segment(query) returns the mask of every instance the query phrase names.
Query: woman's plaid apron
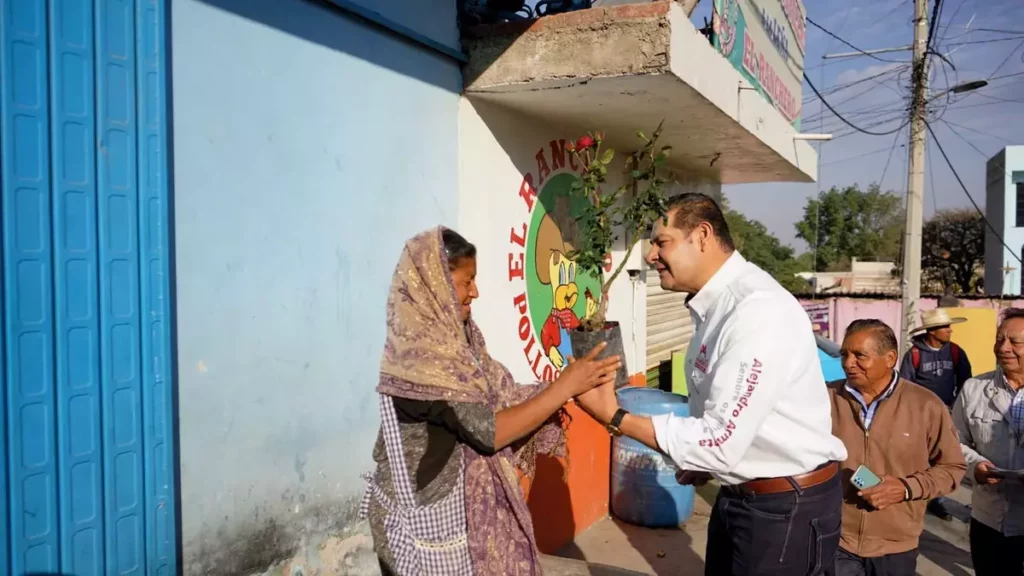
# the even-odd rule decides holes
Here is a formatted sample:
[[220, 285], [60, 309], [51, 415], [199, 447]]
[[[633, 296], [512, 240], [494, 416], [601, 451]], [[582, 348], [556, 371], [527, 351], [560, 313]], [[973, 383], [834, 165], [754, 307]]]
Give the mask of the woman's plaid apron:
[[398, 576], [473, 576], [468, 543], [464, 488], [464, 464], [461, 457], [457, 483], [448, 496], [430, 506], [416, 506], [415, 492], [408, 475], [398, 422], [390, 396], [378, 394], [382, 424], [382, 431], [391, 470], [396, 500], [391, 500], [369, 473], [363, 476], [367, 483], [367, 488], [360, 505], [360, 517], [366, 519], [372, 497], [385, 511], [383, 524]]

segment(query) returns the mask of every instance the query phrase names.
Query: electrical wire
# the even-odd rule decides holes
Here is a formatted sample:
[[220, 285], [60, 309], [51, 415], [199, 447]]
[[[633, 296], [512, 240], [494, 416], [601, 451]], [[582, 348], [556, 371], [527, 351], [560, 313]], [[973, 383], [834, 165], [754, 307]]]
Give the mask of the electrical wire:
[[1010, 145], [1014, 145], [1013, 141], [997, 136], [990, 134], [984, 133], [979, 130], [950, 121], [944, 120], [943, 122], [949, 126], [954, 127], [974, 133], [984, 137], [1003, 141]]
[[992, 77], [987, 79], [988, 82], [992, 82], [997, 80], [1024, 75], [1024, 71], [1020, 72], [1012, 73], [1000, 76]]
[[881, 175], [877, 182], [880, 188], [882, 186], [896, 146], [901, 134], [901, 131], [895, 134], [893, 142], [890, 148], [888, 156]]
[[[873, 75], [841, 84], [836, 85], [822, 91], [822, 94], [827, 95], [833, 94], [863, 83], [870, 81], [874, 81], [881, 77], [901, 73], [903, 68], [908, 68], [909, 64], [903, 66], [895, 67]], [[810, 96], [802, 102], [805, 105], [813, 102], [818, 98], [815, 96]]]
[[856, 51], [866, 56], [882, 62], [897, 63], [908, 63], [904, 60], [891, 60], [882, 58], [863, 50], [847, 41], [818, 24], [808, 17], [807, 22], [820, 30], [829, 36]]
[[891, 148], [888, 146], [882, 148], [868, 152], [827, 162], [820, 164], [824, 166], [844, 162], [870, 156], [884, 152], [891, 152]]
[[1024, 265], [1024, 263], [1014, 250], [1007, 245], [1000, 232], [990, 223], [985, 214], [971, 195], [968, 189], [953, 165], [937, 136], [930, 123], [925, 122], [926, 127], [941, 155], [963, 191], [975, 209], [982, 218], [988, 228], [996, 237], [1000, 242], [1014, 257], [1020, 264]]
[[828, 101], [824, 99], [818, 90], [811, 81], [805, 72], [804, 75], [803, 73], [804, 79], [812, 90], [826, 107], [838, 118], [853, 129], [866, 134], [878, 136], [882, 136], [892, 134], [896, 132], [909, 123], [909, 119], [895, 130], [884, 132], [873, 132], [860, 127], [852, 123], [836, 111]]
[[987, 80], [996, 75], [999, 70], [1008, 63], [1013, 56], [1024, 44], [1024, 40], [1021, 41], [994, 70], [990, 74], [986, 79]]
[[956, 42], [945, 44], [946, 47], [951, 47], [969, 45], [989, 44], [1009, 41], [1020, 40], [1022, 36], [1016, 36], [1012, 37], [1009, 37], [993, 39], [988, 39], [968, 41]]
[[929, 24], [929, 29], [926, 41], [926, 50], [931, 50], [934, 43], [936, 28], [941, 17], [941, 11], [943, 3], [942, 0], [935, 0], [933, 6], [931, 22]]
[[951, 132], [962, 140], [987, 160], [991, 156], [984, 152], [979, 148], [972, 142], [964, 136], [954, 129], [949, 121], [943, 121], [943, 123], [947, 125]]

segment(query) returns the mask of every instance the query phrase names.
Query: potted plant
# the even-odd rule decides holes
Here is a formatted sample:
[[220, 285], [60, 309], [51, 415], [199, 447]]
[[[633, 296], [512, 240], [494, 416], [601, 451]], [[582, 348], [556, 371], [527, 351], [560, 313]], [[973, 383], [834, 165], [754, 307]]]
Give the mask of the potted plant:
[[[567, 146], [583, 169], [579, 179], [572, 184], [570, 195], [588, 200], [577, 221], [580, 246], [569, 255], [576, 263], [579, 270], [597, 277], [601, 287], [600, 299], [596, 306], [589, 306], [587, 316], [581, 320], [580, 326], [569, 334], [573, 351], [589, 350], [601, 342], [609, 343], [604, 354], [623, 354], [624, 350], [620, 323], [607, 320], [608, 291], [625, 267], [633, 250], [644, 234], [660, 218], [666, 217], [668, 199], [664, 187], [671, 179], [662, 173], [671, 150], [668, 146], [658, 147], [657, 142], [662, 130], [663, 122], [649, 137], [639, 130], [636, 135], [643, 143], [642, 147], [625, 158], [626, 182], [613, 190], [603, 189], [610, 166], [615, 159], [615, 150], [604, 147], [604, 135], [600, 132], [589, 133]], [[604, 268], [620, 232], [625, 234], [625, 254], [613, 271]], [[624, 364], [616, 379], [616, 389], [628, 385], [628, 375]], [[588, 288], [586, 295], [588, 302], [594, 299]]]

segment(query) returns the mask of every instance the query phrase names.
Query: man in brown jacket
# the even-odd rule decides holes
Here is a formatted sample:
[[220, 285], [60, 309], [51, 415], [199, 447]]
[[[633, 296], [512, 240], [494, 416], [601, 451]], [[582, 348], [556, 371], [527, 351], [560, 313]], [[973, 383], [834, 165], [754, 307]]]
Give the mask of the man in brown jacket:
[[[856, 320], [847, 328], [841, 351], [843, 368], [847, 378], [830, 384], [833, 434], [844, 442], [849, 456], [840, 466], [844, 481], [844, 499], [840, 546], [831, 576], [913, 576], [916, 571], [917, 549], [927, 503], [931, 499], [953, 492], [965, 473], [966, 468], [957, 433], [947, 408], [933, 392], [900, 378], [894, 369], [898, 360], [897, 340], [892, 330], [878, 319]], [[849, 481], [861, 464], [883, 480], [879, 485], [860, 490]]]

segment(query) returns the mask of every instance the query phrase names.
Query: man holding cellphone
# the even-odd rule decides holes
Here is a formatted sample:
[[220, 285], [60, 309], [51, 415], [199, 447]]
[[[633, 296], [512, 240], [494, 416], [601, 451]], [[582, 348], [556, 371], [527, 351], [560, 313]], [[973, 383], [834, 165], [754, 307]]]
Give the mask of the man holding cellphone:
[[952, 418], [945, 404], [934, 393], [901, 378], [895, 370], [898, 357], [897, 341], [892, 329], [878, 319], [855, 320], [847, 328], [841, 350], [842, 364], [847, 379], [829, 384], [832, 407], [833, 434], [844, 442], [848, 454], [841, 466], [845, 484], [841, 538], [832, 576], [912, 576], [916, 573], [917, 549], [928, 500], [954, 492], [965, 473], [966, 466]]

